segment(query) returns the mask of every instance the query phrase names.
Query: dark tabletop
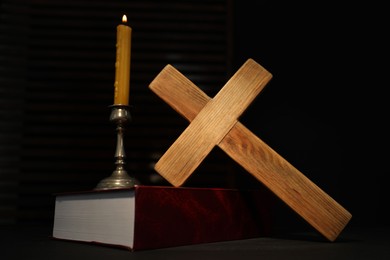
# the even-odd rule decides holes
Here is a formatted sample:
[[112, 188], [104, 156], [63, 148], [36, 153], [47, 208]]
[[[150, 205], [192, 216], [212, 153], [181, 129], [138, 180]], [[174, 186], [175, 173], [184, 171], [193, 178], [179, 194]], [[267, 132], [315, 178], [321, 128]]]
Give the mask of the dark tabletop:
[[378, 228], [346, 228], [334, 242], [328, 242], [315, 233], [305, 232], [300, 233], [294, 232], [277, 234], [270, 237], [265, 237], [235, 241], [230, 241], [150, 250], [131, 252], [125, 249], [75, 242], [55, 240], [51, 238], [51, 227], [45, 226], [35, 226], [31, 225], [19, 226], [0, 226], [1, 244], [1, 250], [0, 259], [4, 260], [13, 259], [49, 259], [53, 260], [68, 259], [180, 259], [190, 260], [194, 259], [198, 260], [215, 259], [262, 259], [266, 260], [279, 259], [297, 259], [301, 260], [310, 259], [329, 259], [336, 260], [365, 259], [372, 260], [379, 259], [390, 260], [390, 240], [389, 235], [390, 227]]

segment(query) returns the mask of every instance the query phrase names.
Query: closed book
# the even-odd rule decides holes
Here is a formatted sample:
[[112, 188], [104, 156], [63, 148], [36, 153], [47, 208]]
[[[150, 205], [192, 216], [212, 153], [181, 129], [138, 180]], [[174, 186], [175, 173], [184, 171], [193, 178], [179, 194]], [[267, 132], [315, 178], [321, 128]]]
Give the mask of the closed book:
[[270, 235], [271, 225], [269, 198], [264, 190], [256, 189], [247, 190], [219, 188], [201, 188], [137, 185], [133, 188], [104, 190], [94, 190], [81, 192], [61, 193], [55, 195], [55, 211], [52, 237], [58, 239], [121, 247], [131, 251], [162, 248], [214, 242], [246, 239]]

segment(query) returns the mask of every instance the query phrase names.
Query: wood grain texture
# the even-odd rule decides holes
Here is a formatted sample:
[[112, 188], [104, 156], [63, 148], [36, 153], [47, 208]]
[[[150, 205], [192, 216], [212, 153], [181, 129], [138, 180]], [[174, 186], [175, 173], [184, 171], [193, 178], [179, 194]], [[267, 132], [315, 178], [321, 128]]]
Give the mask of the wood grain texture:
[[[217, 94], [214, 99], [210, 99], [189, 125], [158, 161], [155, 166], [156, 171], [176, 187], [182, 185], [210, 152], [224, 137], [237, 122], [237, 118], [241, 115], [272, 77], [270, 73], [257, 63], [249, 58]], [[176, 88], [170, 91], [162, 94], [175, 96]], [[159, 84], [159, 79], [152, 81], [152, 85]]]
[[[267, 187], [293, 210], [325, 237], [330, 241], [334, 241], [350, 220], [352, 215], [338, 203], [287, 161], [238, 121], [235, 124], [218, 145], [223, 150], [233, 159]], [[191, 122], [202, 109], [211, 99], [194, 84], [172, 66], [168, 64], [150, 85], [150, 89], [180, 114]], [[165, 176], [169, 182], [171, 176]]]

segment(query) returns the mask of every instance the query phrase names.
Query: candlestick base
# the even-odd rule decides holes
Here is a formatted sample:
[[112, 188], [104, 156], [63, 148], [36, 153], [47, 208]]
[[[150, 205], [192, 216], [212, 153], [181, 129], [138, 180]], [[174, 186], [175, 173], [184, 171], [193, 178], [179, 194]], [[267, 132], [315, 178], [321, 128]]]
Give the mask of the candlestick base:
[[116, 162], [116, 168], [110, 176], [100, 181], [94, 190], [111, 189], [130, 188], [140, 183], [134, 177], [130, 177], [126, 170], [124, 168], [125, 163], [124, 159], [126, 158], [123, 139], [124, 131], [124, 125], [129, 122], [131, 118], [128, 105], [113, 105], [111, 110], [110, 121], [117, 125], [116, 132], [117, 130], [117, 141], [115, 154]]
[[129, 176], [126, 171], [123, 171], [123, 172], [115, 170], [110, 177], [108, 177], [100, 181], [94, 190], [111, 189], [130, 188], [140, 183], [134, 178]]

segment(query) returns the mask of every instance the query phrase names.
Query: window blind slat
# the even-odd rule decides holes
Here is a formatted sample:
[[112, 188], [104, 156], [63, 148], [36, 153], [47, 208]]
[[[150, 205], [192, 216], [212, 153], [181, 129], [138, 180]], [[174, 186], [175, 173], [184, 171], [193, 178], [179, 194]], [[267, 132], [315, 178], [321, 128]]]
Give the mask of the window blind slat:
[[[3, 156], [0, 162], [0, 185], [6, 187], [0, 190], [0, 200], [6, 204], [18, 206], [0, 209], [1, 217], [23, 221], [52, 220], [52, 193], [66, 191], [92, 189], [103, 178], [108, 177], [114, 169], [115, 127], [108, 121], [114, 88], [116, 27], [124, 13], [128, 16], [132, 32], [132, 51], [130, 85], [130, 100], [132, 119], [125, 132], [126, 168], [143, 183], [152, 185], [165, 183], [161, 178], [157, 178], [152, 166], [189, 123], [150, 91], [148, 85], [166, 64], [172, 64], [208, 94], [213, 95], [225, 84], [230, 62], [228, 56], [230, 46], [228, 26], [230, 17], [228, 0], [187, 1], [179, 0], [160, 1], [154, 0], [143, 1], [63, 0], [54, 1], [44, 0], [2, 0], [0, 46], [2, 51], [0, 55], [0, 125], [0, 152]], [[209, 173], [192, 179], [189, 185], [219, 185], [224, 182], [223, 173], [227, 165], [220, 162], [221, 153], [215, 151], [199, 170]]]

